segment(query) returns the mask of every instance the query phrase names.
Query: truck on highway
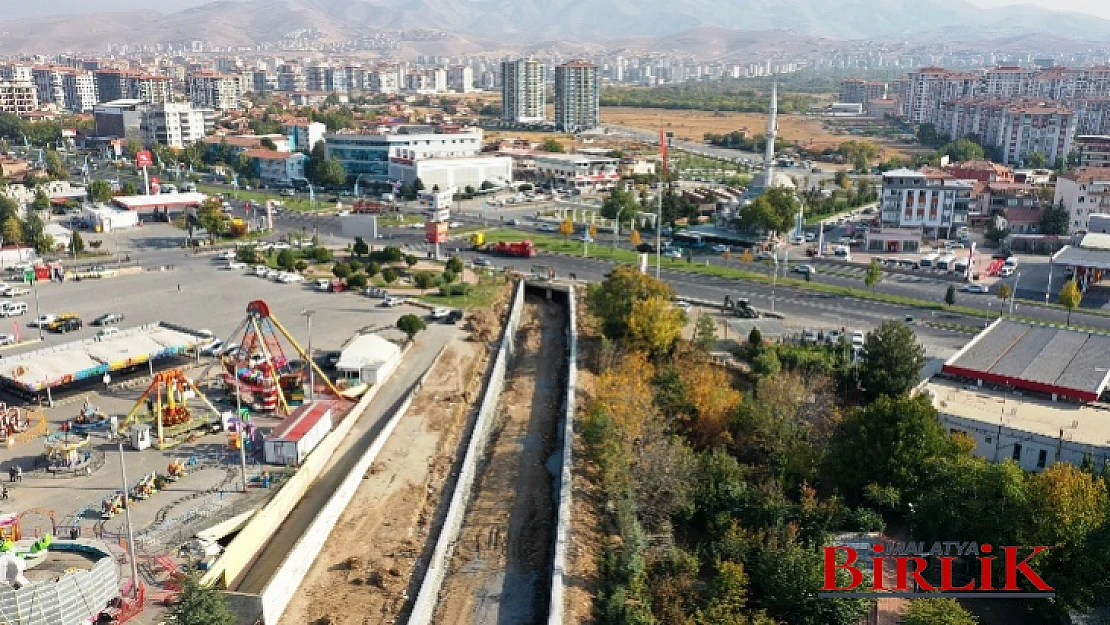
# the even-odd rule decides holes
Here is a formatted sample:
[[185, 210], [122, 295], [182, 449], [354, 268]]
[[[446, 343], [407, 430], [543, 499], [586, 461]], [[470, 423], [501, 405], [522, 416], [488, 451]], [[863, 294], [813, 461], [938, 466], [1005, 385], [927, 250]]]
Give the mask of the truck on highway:
[[477, 232], [472, 234], [470, 238], [470, 246], [472, 250], [493, 255], [530, 258], [536, 256], [536, 249], [533, 243], [529, 240], [510, 242], [486, 243], [485, 234], [481, 232]]
[[372, 214], [377, 214], [385, 212], [390, 209], [390, 205], [381, 202], [370, 200], [359, 200], [354, 203], [351, 210], [355, 213]]

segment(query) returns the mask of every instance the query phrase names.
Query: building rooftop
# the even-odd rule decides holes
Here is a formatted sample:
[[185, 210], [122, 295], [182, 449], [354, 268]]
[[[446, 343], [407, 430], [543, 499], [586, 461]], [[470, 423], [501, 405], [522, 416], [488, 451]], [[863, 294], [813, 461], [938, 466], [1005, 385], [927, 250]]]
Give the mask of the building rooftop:
[[944, 364], [943, 371], [948, 374], [1010, 387], [1086, 401], [1097, 401], [1110, 382], [1110, 336], [1051, 326], [1022, 323], [999, 318]]
[[1087, 182], [1098, 181], [1105, 184], [1110, 184], [1110, 168], [1102, 167], [1079, 167], [1059, 176], [1059, 178], [1070, 180], [1076, 182]]
[[336, 364], [338, 370], [357, 370], [387, 362], [396, 357], [400, 352], [400, 348], [395, 344], [375, 334], [364, 334], [355, 337], [342, 348], [339, 362]]
[[1024, 396], [1020, 393], [970, 386], [955, 381], [933, 378], [922, 387], [928, 393], [935, 408], [942, 413], [995, 426], [1003, 425], [1009, 428], [1053, 438], [1059, 437], [1062, 430], [1068, 441], [1095, 446], [1106, 446], [1110, 439], [1110, 408], [1099, 404], [1091, 405], [1047, 400]]
[[295, 156], [308, 157], [300, 153], [288, 152], [266, 149], [249, 149], [244, 153], [250, 158], [254, 158], [266, 160], [286, 160]]

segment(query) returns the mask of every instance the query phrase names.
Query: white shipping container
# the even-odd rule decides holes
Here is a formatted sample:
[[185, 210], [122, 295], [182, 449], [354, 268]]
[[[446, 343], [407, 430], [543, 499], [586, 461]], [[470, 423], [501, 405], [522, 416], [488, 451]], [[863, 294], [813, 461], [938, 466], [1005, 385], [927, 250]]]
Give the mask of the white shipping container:
[[316, 401], [299, 407], [279, 426], [271, 434], [264, 443], [264, 461], [270, 464], [283, 465], [299, 465], [333, 428], [332, 403]]

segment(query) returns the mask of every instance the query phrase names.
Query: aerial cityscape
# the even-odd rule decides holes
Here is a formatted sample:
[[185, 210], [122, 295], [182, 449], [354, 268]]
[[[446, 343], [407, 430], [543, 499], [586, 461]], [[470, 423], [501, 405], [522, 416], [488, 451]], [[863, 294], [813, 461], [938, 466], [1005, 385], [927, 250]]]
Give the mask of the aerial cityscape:
[[683, 5], [555, 0], [170, 0], [155, 3], [49, 0], [0, 10], [0, 435], [0, 622], [27, 625], [110, 623], [202, 625], [1085, 625], [1110, 622], [1110, 287], [1101, 283], [1110, 271], [1110, 9], [1065, 0], [1012, 6], [1001, 0], [699, 0]]

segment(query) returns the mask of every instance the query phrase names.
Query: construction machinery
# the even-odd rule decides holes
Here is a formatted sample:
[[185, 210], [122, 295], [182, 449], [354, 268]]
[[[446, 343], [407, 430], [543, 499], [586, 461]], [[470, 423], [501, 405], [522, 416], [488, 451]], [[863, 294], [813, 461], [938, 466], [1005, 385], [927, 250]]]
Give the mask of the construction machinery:
[[[286, 329], [272, 314], [264, 300], [254, 300], [248, 304], [246, 317], [223, 344], [239, 344], [238, 348], [222, 354], [213, 364], [219, 363], [221, 369], [220, 378], [231, 399], [255, 411], [289, 415], [290, 407], [304, 401], [310, 367], [329, 392], [339, 398], [340, 393], [327, 376]], [[286, 354], [282, 338], [301, 359], [292, 361]], [[200, 379], [208, 379], [211, 363], [201, 374]]]
[[723, 308], [726, 312], [730, 312], [734, 315], [741, 318], [758, 318], [763, 315], [760, 311], [751, 306], [749, 300], [742, 298], [738, 298], [734, 299], [730, 296], [726, 295], [723, 304]]
[[[151, 382], [124, 420], [123, 428], [128, 429], [143, 421], [151, 421], [156, 427], [156, 437], [155, 442], [158, 449], [171, 447], [184, 441], [190, 433], [220, 422], [220, 412], [181, 370], [172, 369], [156, 373]], [[187, 402], [193, 398], [211, 413], [209, 419], [194, 419], [193, 411]]]

